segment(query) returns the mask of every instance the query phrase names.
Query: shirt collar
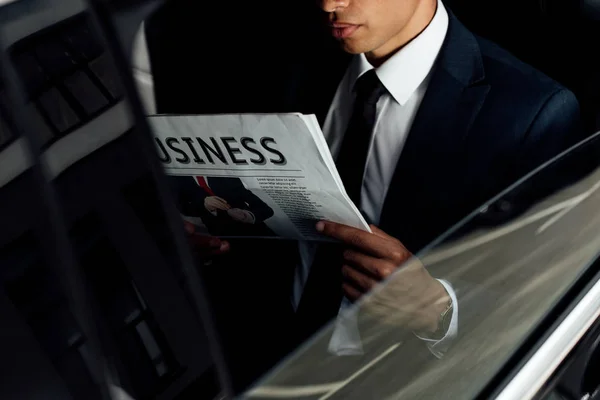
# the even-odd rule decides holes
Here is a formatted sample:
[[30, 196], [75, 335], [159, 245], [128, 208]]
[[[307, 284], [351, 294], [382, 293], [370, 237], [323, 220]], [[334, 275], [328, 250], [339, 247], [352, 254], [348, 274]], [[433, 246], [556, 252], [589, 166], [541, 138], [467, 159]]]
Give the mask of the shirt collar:
[[[449, 19], [448, 14], [442, 2], [438, 0], [436, 12], [432, 20], [425, 30], [376, 69], [376, 74], [389, 93], [399, 105], [404, 105], [429, 74], [432, 69], [443, 44], [448, 29]], [[358, 78], [366, 72], [374, 68], [368, 61], [363, 53], [353, 58], [350, 71], [352, 84], [351, 89]]]

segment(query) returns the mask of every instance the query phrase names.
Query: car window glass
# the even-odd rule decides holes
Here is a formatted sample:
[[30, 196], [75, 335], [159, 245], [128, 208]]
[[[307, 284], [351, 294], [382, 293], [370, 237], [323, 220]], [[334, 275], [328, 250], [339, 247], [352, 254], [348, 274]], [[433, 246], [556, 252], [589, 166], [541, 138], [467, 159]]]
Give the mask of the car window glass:
[[[590, 141], [520, 182], [482, 207], [403, 266], [388, 281], [310, 340], [288, 360], [280, 365], [247, 395], [252, 398], [266, 398], [306, 391], [312, 395], [336, 398], [359, 396], [429, 398], [442, 391], [453, 397], [473, 398], [478, 395], [522, 344], [529, 346], [528, 337], [551, 313], [562, 297], [577, 281], [594, 275], [594, 269], [588, 270], [597, 256], [600, 238], [597, 234], [596, 208], [599, 184], [598, 155], [598, 138], [596, 134]], [[434, 277], [448, 280], [464, 300], [459, 308], [461, 333], [446, 351], [432, 352], [437, 358], [423, 352], [414, 333], [403, 329], [405, 321], [394, 318], [395, 307], [409, 307], [410, 304], [396, 304], [397, 288], [411, 273], [413, 268], [422, 262]], [[542, 198], [528, 211], [501, 221], [498, 217], [507, 210], [515, 196], [531, 190], [538, 191], [546, 187], [547, 179], [554, 180], [566, 178], [563, 189]], [[332, 339], [343, 324], [358, 323], [363, 346], [361, 355], [345, 356], [331, 354]]]

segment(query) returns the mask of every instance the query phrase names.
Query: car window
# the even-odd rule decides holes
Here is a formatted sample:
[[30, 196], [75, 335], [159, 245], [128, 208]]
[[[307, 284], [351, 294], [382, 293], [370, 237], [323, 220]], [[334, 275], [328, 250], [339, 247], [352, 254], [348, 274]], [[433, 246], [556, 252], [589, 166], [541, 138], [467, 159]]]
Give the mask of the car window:
[[[598, 206], [600, 198], [600, 169], [593, 168], [598, 162], [598, 146], [600, 135], [596, 134], [593, 138], [525, 178], [480, 208], [409, 261], [386, 282], [331, 323], [247, 393], [249, 398], [284, 398], [298, 393], [313, 398], [400, 398], [423, 399], [437, 397], [442, 393], [444, 398], [475, 398], [497, 374], [579, 278], [583, 276], [600, 251]], [[415, 334], [403, 328], [404, 321], [394, 321], [394, 308], [411, 306], [396, 303], [398, 282], [410, 276], [412, 266], [423, 263], [432, 275], [452, 283], [459, 296], [459, 332], [452, 344], [444, 352], [423, 353], [423, 343]], [[358, 324], [363, 345], [362, 354], [345, 356], [331, 354], [331, 342], [338, 327], [352, 320]], [[565, 179], [563, 188], [539, 199], [526, 211], [499, 222], [496, 218], [503, 210], [514, 206], [512, 200], [528, 191], [537, 191], [546, 187], [548, 180]]]

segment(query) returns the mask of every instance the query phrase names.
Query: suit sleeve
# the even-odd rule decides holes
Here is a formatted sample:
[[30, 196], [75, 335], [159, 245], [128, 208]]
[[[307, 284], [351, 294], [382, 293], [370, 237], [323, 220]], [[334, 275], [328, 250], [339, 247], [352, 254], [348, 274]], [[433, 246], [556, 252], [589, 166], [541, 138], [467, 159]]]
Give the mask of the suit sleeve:
[[[514, 168], [515, 179], [519, 179], [560, 154], [584, 139], [585, 135], [582, 127], [579, 104], [573, 93], [565, 89], [560, 89], [553, 93], [541, 107], [532, 123], [514, 163]], [[568, 157], [525, 183], [514, 195], [519, 208], [525, 208], [580, 178], [589, 168], [588, 161], [582, 158]]]
[[204, 207], [204, 200], [207, 196], [207, 193], [199, 187], [191, 176], [171, 176], [166, 176], [178, 208], [182, 211], [192, 205], [195, 207]]
[[529, 157], [523, 160], [527, 168], [532, 169], [555, 156], [580, 141], [584, 138], [581, 120], [579, 104], [574, 94], [567, 89], [559, 89], [550, 95], [541, 107], [530, 127], [525, 139], [524, 151]]
[[[550, 94], [540, 105], [528, 129], [521, 140], [506, 172], [507, 180], [512, 185], [585, 138], [581, 122], [579, 104], [573, 93], [565, 89], [559, 89]], [[460, 237], [478, 227], [493, 227], [513, 220], [542, 199], [578, 180], [592, 170], [595, 160], [589, 151], [582, 157], [570, 155], [558, 162], [545, 166], [543, 171], [519, 183], [513, 188], [479, 214], [471, 221], [454, 232], [452, 238]]]

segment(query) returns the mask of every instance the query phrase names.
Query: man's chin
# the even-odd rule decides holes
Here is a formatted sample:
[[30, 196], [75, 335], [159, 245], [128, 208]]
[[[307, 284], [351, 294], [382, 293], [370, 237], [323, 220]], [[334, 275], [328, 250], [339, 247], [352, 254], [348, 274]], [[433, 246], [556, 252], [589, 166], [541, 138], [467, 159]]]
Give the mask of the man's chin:
[[359, 43], [348, 41], [340, 41], [340, 46], [344, 52], [351, 54], [360, 54], [366, 52], [366, 46], [362, 45]]

